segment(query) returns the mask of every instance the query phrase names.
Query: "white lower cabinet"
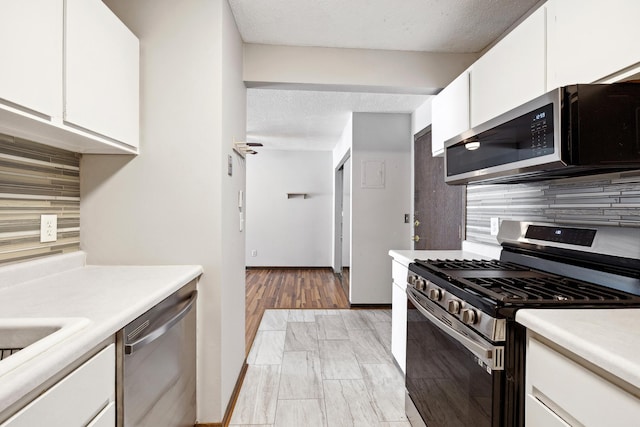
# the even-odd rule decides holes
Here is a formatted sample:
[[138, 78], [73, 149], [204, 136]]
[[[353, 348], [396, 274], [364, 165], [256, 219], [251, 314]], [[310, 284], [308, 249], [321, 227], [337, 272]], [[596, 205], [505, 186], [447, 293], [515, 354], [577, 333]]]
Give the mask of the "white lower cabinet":
[[93, 419], [86, 427], [114, 427], [116, 424], [116, 402], [111, 402], [108, 406]]
[[392, 340], [391, 344], [392, 354], [404, 374], [406, 371], [406, 358], [407, 310], [406, 283], [408, 267], [394, 260], [392, 263], [392, 274], [393, 278], [392, 289]]
[[115, 427], [115, 344], [111, 344], [69, 374], [5, 422], [0, 427], [31, 427], [41, 425], [49, 427], [80, 427], [89, 426], [100, 427]]
[[640, 399], [635, 395], [615, 384], [616, 378], [606, 378], [606, 373], [597, 373], [587, 367], [580, 359], [569, 352], [559, 351], [545, 344], [534, 337], [529, 336], [526, 363], [526, 389], [525, 418], [527, 427], [584, 426], [626, 426], [637, 425], [640, 418]]

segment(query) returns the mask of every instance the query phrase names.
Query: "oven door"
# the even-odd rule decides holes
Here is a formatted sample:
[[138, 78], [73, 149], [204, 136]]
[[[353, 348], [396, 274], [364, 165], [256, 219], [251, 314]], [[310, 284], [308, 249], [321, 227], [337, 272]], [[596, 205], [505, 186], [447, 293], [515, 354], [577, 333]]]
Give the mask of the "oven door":
[[434, 427], [451, 427], [455, 426], [496, 427], [502, 425], [500, 405], [503, 393], [503, 368], [504, 347], [495, 345], [486, 340], [413, 288], [408, 287], [407, 344], [406, 384], [407, 392], [407, 415], [413, 427], [421, 426]]

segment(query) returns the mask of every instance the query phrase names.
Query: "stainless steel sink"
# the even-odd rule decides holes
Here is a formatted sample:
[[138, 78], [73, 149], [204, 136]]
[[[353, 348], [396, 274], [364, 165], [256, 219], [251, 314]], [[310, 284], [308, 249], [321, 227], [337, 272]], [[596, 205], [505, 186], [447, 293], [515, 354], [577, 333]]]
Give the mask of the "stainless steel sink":
[[85, 318], [0, 318], [0, 377], [58, 344], [85, 327], [89, 324], [89, 320]]

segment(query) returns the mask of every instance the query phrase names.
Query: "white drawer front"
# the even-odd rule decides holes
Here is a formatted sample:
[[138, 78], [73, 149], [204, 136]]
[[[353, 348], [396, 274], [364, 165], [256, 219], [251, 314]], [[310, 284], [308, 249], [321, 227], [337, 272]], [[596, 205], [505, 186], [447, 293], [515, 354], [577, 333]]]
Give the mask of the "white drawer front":
[[568, 420], [574, 419], [585, 426], [609, 426], [636, 425], [640, 419], [640, 400], [619, 387], [567, 357], [534, 339], [530, 339], [527, 361], [527, 388], [534, 396], [556, 412], [559, 416]]
[[116, 406], [115, 402], [111, 402], [108, 406], [89, 423], [86, 427], [115, 427], [116, 423]]
[[41, 425], [49, 427], [84, 427], [115, 398], [115, 345], [111, 344], [67, 376], [4, 423], [1, 427], [31, 427]]
[[525, 413], [525, 423], [526, 427], [571, 427], [570, 425], [563, 421], [560, 417], [531, 395], [526, 396]]

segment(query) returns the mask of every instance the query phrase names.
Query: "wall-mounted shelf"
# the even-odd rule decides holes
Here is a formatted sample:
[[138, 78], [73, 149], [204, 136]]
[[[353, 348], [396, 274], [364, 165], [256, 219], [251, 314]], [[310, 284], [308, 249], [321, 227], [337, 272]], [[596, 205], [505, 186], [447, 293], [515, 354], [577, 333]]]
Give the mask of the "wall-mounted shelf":
[[306, 199], [308, 196], [308, 194], [306, 193], [287, 193], [287, 199], [298, 198]]

